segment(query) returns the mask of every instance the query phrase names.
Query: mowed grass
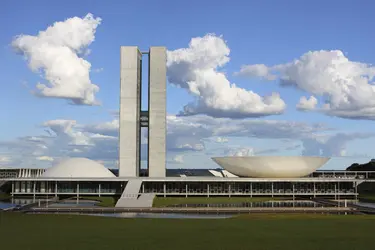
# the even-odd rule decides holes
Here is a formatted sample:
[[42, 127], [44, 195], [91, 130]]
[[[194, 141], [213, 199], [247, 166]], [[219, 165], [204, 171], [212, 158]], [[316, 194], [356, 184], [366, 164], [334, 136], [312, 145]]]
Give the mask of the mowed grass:
[[370, 202], [375, 202], [375, 194], [362, 194], [359, 196], [359, 200], [361, 201]]
[[153, 202], [153, 207], [165, 207], [170, 205], [185, 204], [218, 204], [222, 203], [223, 204], [230, 203], [253, 202], [257, 202], [275, 200], [284, 200], [288, 198], [276, 197], [221, 197], [155, 197], [154, 201]]
[[128, 219], [75, 215], [30, 215], [18, 213], [2, 213], [0, 217], [0, 235], [1, 249], [36, 249], [40, 250], [47, 249], [91, 249], [124, 249], [171, 250], [221, 249], [254, 249], [258, 250], [283, 249], [311, 250], [322, 249], [373, 249], [374, 241], [375, 217], [365, 216], [319, 215], [250, 215], [227, 219]]
[[[105, 197], [107, 196], [98, 197], [85, 196], [78, 198], [81, 200], [86, 200], [99, 201], [98, 206], [105, 207], [115, 207], [117, 200], [113, 197]], [[72, 199], [74, 199], [73, 197]]]
[[0, 193], [0, 201], [3, 200], [11, 198], [12, 197], [8, 194], [4, 193]]

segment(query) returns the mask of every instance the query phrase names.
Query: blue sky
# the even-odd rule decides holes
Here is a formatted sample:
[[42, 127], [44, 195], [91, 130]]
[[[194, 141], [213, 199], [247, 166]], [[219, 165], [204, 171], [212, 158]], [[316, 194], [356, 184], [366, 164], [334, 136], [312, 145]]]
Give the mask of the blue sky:
[[[375, 61], [373, 45], [375, 41], [372, 26], [375, 18], [371, 10], [375, 5], [373, 1], [287, 1], [188, 1], [61, 1], [2, 1], [0, 9], [1, 36], [0, 62], [3, 90], [0, 94], [0, 105], [3, 117], [0, 127], [0, 164], [12, 166], [30, 165], [37, 166], [50, 166], [52, 159], [68, 156], [95, 156], [109, 167], [115, 166], [115, 138], [107, 138], [111, 143], [91, 138], [95, 134], [116, 137], [116, 117], [113, 113], [118, 110], [119, 80], [119, 47], [127, 45], [136, 45], [145, 51], [150, 46], [166, 46], [170, 53], [175, 53], [175, 59], [170, 61], [169, 80], [168, 91], [167, 110], [170, 117], [171, 134], [168, 149], [168, 167], [216, 167], [210, 160], [211, 155], [239, 154], [314, 155], [318, 154], [335, 157], [325, 168], [343, 168], [354, 162], [365, 162], [372, 158], [374, 138], [373, 120], [375, 116], [374, 94], [364, 88], [361, 76], [366, 75], [366, 87], [372, 88], [373, 65]], [[38, 72], [33, 72], [22, 55], [28, 49], [23, 49], [21, 54], [15, 52], [15, 37], [21, 34], [35, 36], [48, 27], [74, 17], [83, 18], [89, 13], [102, 19], [95, 29], [94, 39], [87, 47], [91, 52], [87, 55], [78, 55], [91, 64], [90, 81], [100, 88], [95, 97], [102, 105], [70, 105], [69, 97], [57, 98], [37, 97], [30, 93], [38, 82], [48, 83], [42, 66]], [[277, 106], [280, 112], [262, 110], [254, 115], [254, 109], [245, 111], [228, 103], [230, 110], [209, 106], [204, 102], [211, 98], [223, 101], [235, 101], [216, 92], [209, 94], [202, 86], [210, 83], [214, 89], [216, 82], [211, 79], [204, 79], [212, 69], [216, 73], [225, 72], [226, 79], [245, 91], [251, 91], [260, 96], [267, 96], [274, 92], [278, 93], [286, 107]], [[190, 48], [191, 61], [183, 61], [181, 54], [176, 50], [189, 47], [189, 42], [194, 38], [203, 38], [198, 42], [210, 45], [205, 49], [214, 51], [230, 61], [200, 73], [186, 71], [202, 88], [197, 95], [181, 78], [179, 83], [171, 82], [173, 67], [181, 61], [195, 66], [200, 53], [211, 53]], [[177, 127], [183, 124], [196, 124], [205, 127], [214, 112], [217, 125], [210, 127], [211, 132], [196, 131], [189, 126]], [[318, 104], [300, 111], [296, 107], [302, 96], [314, 96]], [[224, 122], [228, 126], [246, 126], [245, 132], [236, 131], [239, 136], [218, 133]], [[172, 120], [189, 102], [195, 102], [194, 115], [187, 114]], [[259, 65], [277, 77], [269, 81], [259, 70]], [[107, 134], [97, 130], [106, 125], [111, 132]], [[285, 88], [281, 83], [287, 78], [293, 83]], [[327, 74], [327, 69], [331, 72], [314, 81], [308, 80], [320, 74]], [[324, 110], [320, 108], [328, 99], [331, 107]], [[307, 52], [313, 52], [305, 61], [299, 58]], [[102, 157], [95, 152], [112, 151]], [[261, 126], [271, 120], [275, 123], [271, 126]], [[277, 134], [281, 122], [286, 128]], [[216, 41], [222, 41], [225, 46], [217, 47]], [[297, 66], [290, 65], [294, 60], [300, 60]], [[335, 58], [339, 58], [341, 67], [337, 66]], [[197, 99], [202, 101], [206, 106], [199, 106]], [[30, 136], [37, 138], [36, 142], [30, 142]], [[317, 122], [322, 128], [317, 130], [314, 126]], [[327, 79], [339, 75], [336, 81]], [[221, 58], [211, 57], [215, 62]], [[362, 98], [362, 93], [369, 93]]]

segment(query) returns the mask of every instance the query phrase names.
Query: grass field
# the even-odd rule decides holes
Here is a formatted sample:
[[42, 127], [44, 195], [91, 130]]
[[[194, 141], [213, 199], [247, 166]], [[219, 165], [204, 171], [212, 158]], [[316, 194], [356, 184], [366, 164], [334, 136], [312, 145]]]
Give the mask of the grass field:
[[0, 201], [5, 199], [9, 199], [11, 196], [8, 194], [4, 193], [0, 193]]
[[175, 197], [156, 197], [153, 202], [153, 207], [164, 207], [169, 205], [180, 204], [208, 204], [229, 203], [252, 202], [266, 201], [275, 200], [281, 200], [286, 198], [277, 197], [271, 198], [273, 197]]
[[360, 202], [362, 199], [362, 201], [371, 202], [375, 202], [375, 194], [361, 194], [359, 197]]
[[82, 195], [79, 199], [87, 200], [91, 200], [98, 201], [98, 206], [105, 207], [114, 207], [116, 204], [116, 199], [113, 197], [99, 197], [83, 196], [82, 198]]
[[364, 250], [373, 248], [373, 234], [375, 227], [375, 217], [364, 216], [316, 215], [260, 215], [242, 216], [230, 219], [173, 219], [127, 219], [83, 216], [75, 215], [28, 215], [17, 213], [2, 213], [0, 219], [1, 249], [23, 250], [28, 249], [48, 250], [71, 249], [114, 249], [181, 250], [212, 249], [216, 250], [235, 249], [254, 249], [258, 250], [285, 249], [311, 250], [322, 249], [357, 249]]

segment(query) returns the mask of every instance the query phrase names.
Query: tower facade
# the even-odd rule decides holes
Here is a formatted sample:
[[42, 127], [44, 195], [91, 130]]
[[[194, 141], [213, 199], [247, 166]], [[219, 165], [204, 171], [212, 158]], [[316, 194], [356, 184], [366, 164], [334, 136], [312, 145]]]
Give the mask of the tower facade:
[[[119, 177], [138, 177], [139, 173], [141, 158], [140, 150], [141, 146], [141, 127], [148, 127], [148, 172], [150, 177], [165, 177], [166, 173], [166, 70], [166, 47], [150, 47], [149, 52], [143, 53], [135, 46], [121, 46], [121, 52], [120, 75], [120, 109], [119, 122], [120, 126], [119, 133]], [[141, 110], [142, 62], [142, 54], [148, 54], [148, 110]]]

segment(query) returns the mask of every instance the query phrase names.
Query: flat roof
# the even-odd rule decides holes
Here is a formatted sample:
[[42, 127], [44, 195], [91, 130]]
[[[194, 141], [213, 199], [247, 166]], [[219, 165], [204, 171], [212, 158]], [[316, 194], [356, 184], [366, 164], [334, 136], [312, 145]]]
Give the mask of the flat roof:
[[363, 180], [364, 179], [346, 178], [320, 178], [316, 177], [304, 178], [254, 178], [226, 177], [216, 177], [211, 177], [150, 177], [130, 178], [122, 177], [100, 178], [54, 178], [36, 177], [32, 178], [28, 177], [22, 178], [6, 178], [0, 180], [11, 181], [74, 181], [72, 182], [81, 181], [104, 182], [118, 182], [134, 180], [141, 180], [145, 182], [350, 182]]

